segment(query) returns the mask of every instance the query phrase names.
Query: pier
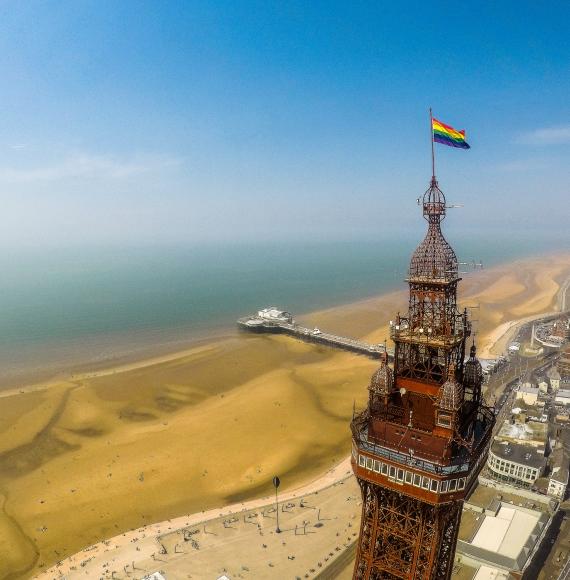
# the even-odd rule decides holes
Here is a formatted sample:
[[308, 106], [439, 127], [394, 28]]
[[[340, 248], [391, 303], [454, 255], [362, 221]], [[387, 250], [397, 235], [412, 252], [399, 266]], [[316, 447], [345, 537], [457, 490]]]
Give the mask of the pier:
[[[255, 315], [238, 319], [237, 323], [239, 328], [248, 332], [265, 333], [282, 333], [307, 342], [311, 342], [360, 354], [376, 359], [384, 353], [385, 348], [384, 344], [372, 344], [352, 338], [340, 336], [322, 331], [317, 328], [309, 328], [297, 324], [290, 313], [280, 310], [275, 307], [270, 307], [261, 310]], [[387, 349], [389, 357], [393, 356], [393, 349]]]

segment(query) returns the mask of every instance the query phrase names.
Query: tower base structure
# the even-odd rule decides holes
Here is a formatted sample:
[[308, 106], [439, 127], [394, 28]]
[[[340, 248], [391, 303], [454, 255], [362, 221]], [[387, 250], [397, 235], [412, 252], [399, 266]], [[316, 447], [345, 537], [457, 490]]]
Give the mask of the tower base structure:
[[432, 505], [402, 494], [396, 491], [378, 486], [360, 479], [363, 504], [360, 538], [356, 559], [353, 578], [357, 580], [400, 580], [404, 579], [423, 580], [438, 580], [450, 577], [452, 568], [462, 506], [462, 500], [442, 505]]

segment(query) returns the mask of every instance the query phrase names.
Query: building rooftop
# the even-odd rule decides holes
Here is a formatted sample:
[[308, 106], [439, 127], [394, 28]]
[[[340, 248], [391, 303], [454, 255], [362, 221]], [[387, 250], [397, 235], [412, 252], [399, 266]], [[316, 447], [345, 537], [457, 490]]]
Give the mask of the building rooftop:
[[509, 576], [509, 573], [505, 571], [491, 566], [484, 565], [479, 568], [477, 572], [473, 578], [473, 580], [507, 580]]
[[517, 401], [517, 406], [511, 410], [511, 415], [515, 417], [515, 421], [519, 423], [525, 423], [524, 418], [533, 419], [541, 419], [544, 413], [544, 409], [538, 407], [533, 405], [528, 405], [524, 404], [519, 405]]
[[540, 517], [541, 513], [529, 510], [522, 510], [509, 506], [501, 505], [496, 517], [486, 517], [480, 526], [471, 543], [476, 546], [515, 559], [524, 547]]
[[512, 423], [507, 419], [501, 427], [497, 439], [511, 441], [515, 443], [519, 442], [542, 446], [546, 445], [548, 433], [548, 427], [546, 423], [530, 422], [523, 423], [517, 422]]
[[[470, 542], [459, 538], [457, 552], [462, 555], [462, 559], [472, 564], [479, 563], [490, 568], [497, 567], [503, 570], [511, 570], [522, 571], [535, 545], [537, 540], [548, 521], [549, 516], [536, 510], [508, 504], [501, 502], [496, 514], [480, 514], [477, 520], [476, 530]], [[483, 578], [493, 578], [493, 576], [483, 576]]]
[[540, 469], [545, 465], [546, 460], [543, 454], [539, 452], [536, 448], [532, 446], [503, 441], [495, 441], [492, 445], [491, 450], [494, 455], [519, 464]]
[[501, 490], [482, 484], [478, 484], [467, 500], [467, 504], [473, 505], [476, 511], [489, 510], [493, 513], [498, 512], [498, 507], [501, 503], [519, 506], [540, 511], [549, 514], [552, 509], [552, 505], [551, 499], [545, 496], [532, 494], [532, 498], [518, 494], [515, 488], [508, 492], [501, 489]]
[[567, 484], [569, 473], [569, 457], [564, 448], [560, 447], [553, 451], [550, 457], [551, 474], [549, 478], [563, 484]]

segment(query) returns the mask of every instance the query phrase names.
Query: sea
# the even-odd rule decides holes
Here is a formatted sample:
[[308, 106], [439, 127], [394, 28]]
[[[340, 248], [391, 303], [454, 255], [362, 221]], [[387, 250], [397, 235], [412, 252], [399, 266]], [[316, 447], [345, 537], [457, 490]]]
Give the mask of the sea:
[[[234, 334], [237, 318], [271, 305], [286, 309], [297, 315], [332, 306], [356, 301], [403, 287], [410, 255], [419, 241], [417, 234], [353, 241], [307, 241], [189, 244], [166, 246], [0, 249], [0, 388], [14, 387], [68, 373], [76, 369], [101, 368], [139, 357], [179, 350], [205, 338]], [[522, 257], [563, 250], [558, 236], [536, 238], [456, 235], [451, 241], [466, 270], [472, 269], [472, 260], [488, 267]]]

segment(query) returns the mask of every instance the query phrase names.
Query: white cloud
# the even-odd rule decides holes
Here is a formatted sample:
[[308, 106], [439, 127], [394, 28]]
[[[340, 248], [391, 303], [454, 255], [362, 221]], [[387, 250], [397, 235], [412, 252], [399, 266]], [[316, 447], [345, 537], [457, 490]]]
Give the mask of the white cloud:
[[541, 128], [519, 135], [516, 139], [516, 143], [530, 145], [545, 145], [570, 144], [570, 124], [555, 127]]
[[511, 172], [525, 172], [538, 171], [547, 168], [549, 165], [544, 159], [518, 159], [501, 163], [496, 166], [500, 171]]
[[126, 179], [146, 173], [156, 172], [171, 167], [178, 166], [182, 163], [181, 159], [167, 156], [153, 155], [140, 155], [130, 159], [119, 159], [114, 157], [81, 153], [71, 155], [56, 163], [28, 168], [0, 167], [0, 181], [11, 183], [53, 182], [79, 178], [105, 180], [117, 180]]

